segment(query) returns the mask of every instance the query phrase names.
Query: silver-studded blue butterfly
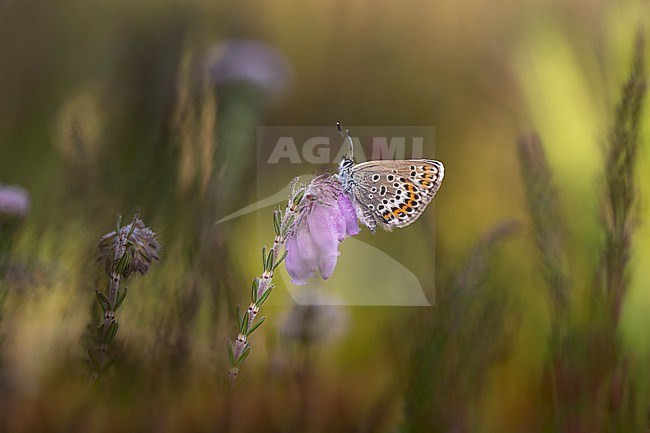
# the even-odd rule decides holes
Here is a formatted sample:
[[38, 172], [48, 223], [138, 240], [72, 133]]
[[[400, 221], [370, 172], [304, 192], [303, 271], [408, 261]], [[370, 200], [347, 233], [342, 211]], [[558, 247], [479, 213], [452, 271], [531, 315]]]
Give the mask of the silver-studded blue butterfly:
[[352, 199], [358, 220], [374, 233], [378, 224], [387, 231], [408, 226], [420, 217], [439, 189], [444, 177], [444, 166], [440, 161], [425, 159], [391, 160], [376, 160], [355, 164], [353, 157], [353, 143], [349, 130], [344, 134], [338, 122], [337, 128], [349, 146], [349, 152], [340, 161], [338, 177], [342, 184], [344, 192]]

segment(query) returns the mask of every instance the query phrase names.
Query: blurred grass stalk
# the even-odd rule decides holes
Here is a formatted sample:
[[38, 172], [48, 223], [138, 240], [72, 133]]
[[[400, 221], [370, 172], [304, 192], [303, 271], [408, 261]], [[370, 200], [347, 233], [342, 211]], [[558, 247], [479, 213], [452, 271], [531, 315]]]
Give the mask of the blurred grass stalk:
[[420, 336], [412, 347], [408, 372], [405, 378], [404, 411], [404, 420], [400, 431], [405, 433], [432, 431], [471, 431], [468, 416], [472, 396], [477, 395], [490, 367], [504, 346], [504, 331], [503, 314], [506, 303], [502, 298], [497, 302], [487, 298], [487, 290], [482, 290], [488, 282], [497, 246], [518, 228], [512, 220], [497, 225], [478, 241], [468, 254], [464, 262], [451, 276], [433, 309], [426, 309], [426, 315], [416, 319], [414, 335]]
[[552, 172], [539, 138], [535, 132], [521, 137], [518, 141], [519, 158], [529, 214], [533, 225], [533, 236], [541, 263], [542, 275], [549, 290], [549, 294], [556, 312], [565, 315], [569, 296], [570, 283], [566, 268], [566, 259], [563, 241], [567, 234], [563, 223], [558, 212], [558, 205], [557, 190], [552, 180]]
[[[198, 252], [191, 258], [198, 285], [209, 287], [215, 320], [220, 318], [223, 306], [236, 304], [238, 296], [236, 278], [233, 270], [237, 268], [227, 252], [229, 234], [223, 226], [215, 226], [214, 221], [240, 207], [254, 191], [256, 128], [266, 114], [270, 103], [284, 94], [290, 78], [289, 64], [280, 52], [272, 46], [260, 41], [240, 39], [230, 39], [216, 44], [192, 66], [182, 66], [179, 90], [181, 101], [175, 117], [182, 150], [181, 171], [181, 191], [186, 195], [196, 194], [188, 219], [198, 215], [197, 221], [190, 221], [187, 225], [189, 233], [183, 237], [195, 240], [187, 250]], [[194, 66], [202, 76], [202, 86], [197, 95], [191, 86], [197, 72], [190, 69]], [[196, 296], [188, 296], [188, 300], [181, 301], [189, 306]], [[196, 173], [191, 173], [198, 165], [201, 169]], [[188, 319], [196, 316], [190, 312]], [[197, 224], [200, 230], [193, 229]]]
[[[541, 271], [553, 309], [551, 313], [551, 356], [556, 355], [561, 345], [561, 334], [567, 326], [570, 283], [567, 273], [566, 254], [563, 240], [567, 234], [564, 224], [558, 212], [558, 204], [557, 189], [553, 182], [551, 169], [539, 137], [537, 133], [533, 132], [518, 138], [518, 151], [521, 175], [523, 180], [528, 212], [532, 223], [533, 237], [537, 250]], [[551, 364], [550, 370], [546, 373], [550, 382], [552, 411], [555, 428], [559, 428], [558, 415], [559, 411], [558, 382], [557, 373]]]
[[591, 431], [595, 429], [610, 429], [614, 431], [635, 431], [648, 428], [648, 402], [635, 402], [635, 387], [640, 385], [630, 370], [630, 354], [623, 351], [618, 328], [621, 305], [628, 288], [629, 263], [634, 230], [637, 220], [638, 191], [635, 182], [635, 169], [638, 153], [641, 110], [646, 92], [645, 45], [643, 33], [638, 32], [630, 75], [622, 89], [621, 100], [615, 111], [614, 124], [609, 135], [605, 165], [605, 196], [602, 204], [604, 243], [594, 291], [588, 293], [589, 323], [580, 325], [579, 321], [568, 319], [571, 309], [569, 291], [571, 286], [563, 240], [567, 235], [563, 222], [557, 211], [557, 190], [552, 181], [552, 173], [539, 138], [535, 133], [520, 137], [518, 145], [521, 171], [541, 269], [554, 309], [551, 313], [550, 361], [545, 367], [551, 402], [551, 415], [545, 422], [554, 422], [554, 427], [545, 426], [555, 431]]
[[602, 282], [605, 294], [611, 306], [614, 324], [618, 324], [622, 301], [628, 289], [628, 264], [630, 257], [633, 234], [638, 221], [638, 188], [635, 183], [635, 173], [639, 144], [641, 113], [647, 89], [645, 59], [645, 38], [643, 32], [639, 30], [635, 45], [632, 69], [629, 77], [622, 90], [621, 100], [615, 112], [615, 122], [609, 136], [609, 145], [607, 152], [605, 172], [606, 192], [603, 205], [603, 221], [605, 232], [605, 243], [602, 259]]
[[[601, 292], [605, 297], [605, 304], [609, 309], [611, 329], [618, 331], [622, 302], [629, 289], [630, 258], [634, 232], [639, 220], [639, 204], [636, 174], [642, 109], [647, 91], [647, 75], [645, 63], [645, 37], [643, 29], [638, 29], [633, 54], [633, 62], [629, 77], [622, 89], [620, 102], [615, 111], [614, 124], [610, 132], [606, 158], [605, 173], [606, 190], [602, 209], [605, 240], [600, 271]], [[626, 431], [648, 429], [650, 425], [648, 415], [650, 408], [650, 401], [640, 392], [641, 382], [637, 380], [641, 370], [634, 365], [635, 353], [620, 353], [615, 359], [614, 369], [611, 373], [608, 400], [608, 409], [611, 417], [610, 424], [613, 430]], [[620, 340], [616, 346], [622, 352]]]

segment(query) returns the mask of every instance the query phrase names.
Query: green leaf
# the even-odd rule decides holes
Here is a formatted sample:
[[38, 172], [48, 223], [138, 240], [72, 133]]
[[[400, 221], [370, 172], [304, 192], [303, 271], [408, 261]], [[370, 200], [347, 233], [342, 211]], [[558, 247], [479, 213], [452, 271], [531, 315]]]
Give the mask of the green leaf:
[[249, 329], [247, 334], [246, 335], [247, 337], [253, 333], [265, 320], [265, 316], [259, 319], [257, 323], [256, 323]]
[[136, 221], [139, 217], [140, 216], [136, 213], [133, 218], [129, 232], [127, 235], [126, 240], [130, 239], [135, 229], [136, 225], [135, 223]]
[[126, 297], [128, 289], [129, 288], [125, 287], [119, 292], [118, 293], [118, 298], [116, 302], [116, 304], [114, 308], [114, 311], [117, 311], [119, 309], [123, 302]]
[[116, 273], [118, 274], [122, 274], [124, 270], [127, 266], [132, 257], [132, 254], [131, 247], [124, 252], [124, 254], [114, 262], [114, 268]]
[[250, 344], [249, 346], [248, 342], [246, 347], [237, 361], [235, 365], [235, 367], [239, 368], [243, 363], [250, 353], [251, 349]]
[[119, 232], [121, 228], [122, 215], [118, 213], [117, 215], [116, 228], [116, 235], [119, 235]]
[[273, 269], [271, 270], [274, 270], [283, 262], [286, 257], [287, 253], [287, 252], [286, 248], [282, 255], [273, 266]]
[[96, 291], [96, 295], [104, 313], [107, 311], [111, 310], [111, 305], [108, 299], [101, 291], [97, 290]]
[[110, 345], [113, 340], [117, 332], [119, 327], [119, 323], [116, 321], [112, 321], [107, 334], [107, 335], [105, 343], [108, 345], [109, 343]]
[[274, 248], [271, 248], [266, 259], [266, 261], [264, 265], [264, 270], [267, 271], [271, 271], [273, 268], [273, 264], [274, 254], [275, 256]]
[[114, 325], [115, 321], [112, 321], [108, 326], [104, 328], [104, 331], [102, 337], [101, 342], [106, 345], [109, 345], [111, 340], [111, 334], [114, 329]]
[[293, 205], [295, 206], [299, 205], [303, 198], [305, 193], [305, 190], [303, 189], [300, 191], [294, 196], [293, 201]]
[[105, 323], [102, 323], [98, 328], [98, 333], [99, 339], [103, 341], [105, 334]]
[[94, 354], [93, 353], [89, 348], [88, 353], [91, 364], [91, 367], [93, 371], [95, 371], [99, 370], [100, 366], [98, 361]]
[[234, 351], [232, 342], [229, 341], [227, 344], [229, 358], [229, 362], [231, 367], [234, 366], [235, 362]]
[[283, 229], [281, 235], [283, 237], [285, 237], [289, 229], [289, 227], [291, 227], [295, 219], [295, 217], [296, 216], [292, 215], [287, 219], [285, 226], [284, 224]]
[[251, 292], [251, 298], [253, 303], [255, 303], [257, 300], [257, 294], [259, 286], [259, 280], [258, 278], [254, 278], [253, 280]]
[[274, 210], [273, 219], [273, 220], [275, 235], [278, 236], [280, 235], [282, 212], [279, 210], [275, 211]]
[[243, 314], [242, 321], [240, 325], [240, 333], [246, 336], [249, 325], [249, 313], [247, 312]]
[[267, 258], [267, 251], [266, 246], [263, 246], [262, 249], [262, 264], [264, 268], [265, 269], [266, 269], [265, 266]]
[[261, 295], [256, 304], [258, 307], [262, 306], [262, 305], [270, 295], [272, 290], [273, 290], [274, 285], [270, 285], [266, 291]]
[[111, 359], [109, 359], [107, 363], [101, 368], [100, 372], [103, 372], [101, 373], [108, 371], [115, 363], [117, 359], [115, 358]]

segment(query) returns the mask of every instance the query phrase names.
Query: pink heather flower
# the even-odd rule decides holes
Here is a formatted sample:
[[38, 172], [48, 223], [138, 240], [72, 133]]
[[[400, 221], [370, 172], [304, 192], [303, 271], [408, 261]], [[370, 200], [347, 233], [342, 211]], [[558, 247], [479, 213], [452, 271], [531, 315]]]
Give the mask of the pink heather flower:
[[328, 279], [334, 271], [339, 253], [338, 246], [346, 237], [356, 235], [360, 232], [352, 202], [343, 192], [340, 183], [332, 175], [326, 174], [317, 177], [307, 186], [303, 198], [298, 206], [296, 219], [289, 231], [285, 247], [287, 251], [286, 262], [286, 268], [294, 284], [301, 285], [306, 283], [307, 279], [314, 276], [317, 268], [324, 279]]

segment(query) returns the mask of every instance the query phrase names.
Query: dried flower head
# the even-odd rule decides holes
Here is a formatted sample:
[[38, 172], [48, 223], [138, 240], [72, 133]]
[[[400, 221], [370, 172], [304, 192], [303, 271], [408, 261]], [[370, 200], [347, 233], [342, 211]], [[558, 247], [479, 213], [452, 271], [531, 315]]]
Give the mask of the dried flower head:
[[297, 215], [287, 237], [286, 248], [287, 252], [286, 261], [286, 268], [291, 277], [294, 284], [302, 285], [319, 270], [324, 279], [328, 279], [333, 272], [339, 255], [338, 246], [346, 237], [357, 235], [359, 231], [356, 215], [351, 200], [343, 191], [340, 183], [337, 178], [329, 174], [325, 174], [317, 177], [308, 185], [304, 192], [304, 196], [296, 211]]
[[19, 218], [25, 217], [29, 210], [30, 204], [29, 195], [25, 189], [17, 186], [0, 184], [0, 217]]
[[143, 221], [136, 215], [131, 223], [105, 235], [101, 238], [98, 246], [99, 254], [98, 261], [103, 262], [107, 273], [115, 271], [125, 279], [135, 272], [144, 275], [148, 272], [153, 262], [158, 261], [159, 244], [156, 238], [156, 234], [149, 228], [145, 226]]

